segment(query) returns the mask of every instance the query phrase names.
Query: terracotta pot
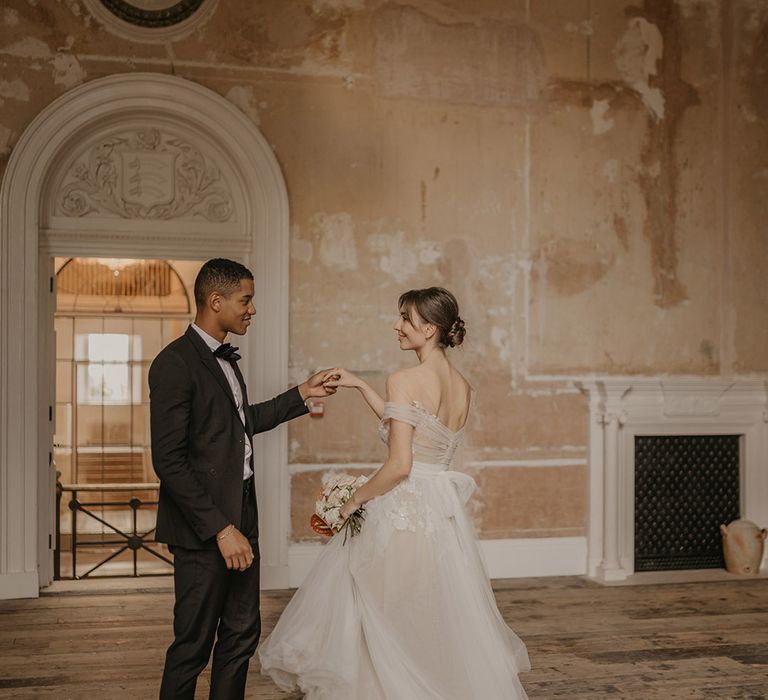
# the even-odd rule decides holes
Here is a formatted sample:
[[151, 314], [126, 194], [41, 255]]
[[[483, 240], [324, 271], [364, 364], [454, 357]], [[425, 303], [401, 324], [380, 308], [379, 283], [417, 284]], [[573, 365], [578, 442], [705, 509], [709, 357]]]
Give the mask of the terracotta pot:
[[764, 541], [768, 532], [764, 529], [759, 529], [757, 525], [748, 520], [738, 519], [730, 523], [727, 527], [723, 524], [719, 525], [722, 534], [724, 555], [727, 570], [731, 573], [744, 576], [756, 576], [759, 571], [764, 549]]

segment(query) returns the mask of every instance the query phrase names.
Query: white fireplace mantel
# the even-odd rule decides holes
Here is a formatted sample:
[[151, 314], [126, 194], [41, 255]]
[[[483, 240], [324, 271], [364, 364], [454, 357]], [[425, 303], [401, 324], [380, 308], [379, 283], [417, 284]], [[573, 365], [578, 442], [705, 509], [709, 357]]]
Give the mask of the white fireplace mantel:
[[607, 582], [624, 580], [634, 572], [634, 436], [651, 435], [702, 435], [737, 434], [742, 436], [740, 487], [742, 516], [764, 527], [768, 525], [768, 381], [761, 379], [682, 377], [643, 378], [635, 377], [598, 377], [578, 382], [588, 399], [590, 416], [589, 458], [588, 576]]

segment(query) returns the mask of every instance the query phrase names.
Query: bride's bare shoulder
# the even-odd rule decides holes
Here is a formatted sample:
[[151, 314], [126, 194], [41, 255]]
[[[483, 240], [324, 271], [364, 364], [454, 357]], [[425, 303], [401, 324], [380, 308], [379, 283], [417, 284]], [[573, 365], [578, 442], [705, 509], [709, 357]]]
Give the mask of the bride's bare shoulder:
[[414, 370], [420, 369], [417, 367], [413, 368], [403, 368], [395, 371], [388, 375], [386, 382], [389, 387], [390, 384], [398, 386], [406, 384], [414, 379]]

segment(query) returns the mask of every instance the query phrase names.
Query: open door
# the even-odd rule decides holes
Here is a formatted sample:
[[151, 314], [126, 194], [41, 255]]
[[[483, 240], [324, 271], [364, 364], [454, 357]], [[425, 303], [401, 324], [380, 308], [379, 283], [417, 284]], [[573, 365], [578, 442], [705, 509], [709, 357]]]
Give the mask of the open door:
[[188, 292], [202, 263], [198, 261], [79, 257], [56, 257], [55, 308], [54, 314], [56, 379], [54, 458], [62, 498], [58, 507], [60, 552], [54, 577], [64, 579], [160, 575], [172, 574], [172, 560], [166, 546], [154, 540], [159, 483], [152, 467], [150, 442], [148, 374], [150, 363], [163, 347], [184, 333], [192, 319], [192, 298]]
[[45, 330], [39, 333], [38, 354], [38, 365], [45, 370], [40, 374], [48, 379], [39, 383], [38, 405], [40, 409], [40, 416], [38, 452], [38, 567], [40, 588], [48, 586], [54, 579], [54, 551], [56, 544], [55, 530], [56, 516], [56, 471], [53, 457], [54, 447], [56, 392], [56, 348], [54, 322], [56, 299], [56, 278], [53, 257], [41, 254], [39, 279], [41, 286], [39, 298], [40, 328]]

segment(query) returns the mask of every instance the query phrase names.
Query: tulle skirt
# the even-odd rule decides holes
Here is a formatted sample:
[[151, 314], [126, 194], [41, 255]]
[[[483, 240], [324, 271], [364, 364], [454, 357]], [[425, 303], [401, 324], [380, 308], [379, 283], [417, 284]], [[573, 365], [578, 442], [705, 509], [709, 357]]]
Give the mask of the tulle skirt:
[[301, 689], [308, 700], [515, 700], [528, 698], [516, 675], [530, 668], [525, 646], [504, 621], [497, 607], [464, 504], [475, 486], [468, 476], [417, 462], [408, 479], [388, 493], [367, 503], [362, 533], [344, 543], [343, 535], [335, 535], [325, 546], [309, 575], [287, 606], [275, 628], [259, 649], [262, 671], [284, 690]]

